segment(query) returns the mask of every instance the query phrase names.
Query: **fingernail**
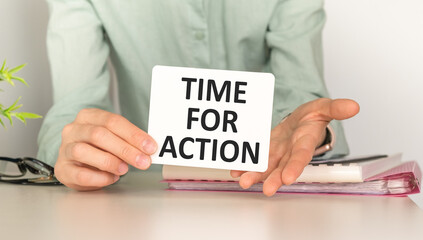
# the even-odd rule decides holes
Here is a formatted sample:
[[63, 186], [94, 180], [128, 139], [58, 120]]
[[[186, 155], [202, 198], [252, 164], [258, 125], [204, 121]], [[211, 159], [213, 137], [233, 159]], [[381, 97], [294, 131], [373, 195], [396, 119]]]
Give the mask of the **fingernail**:
[[124, 174], [127, 173], [128, 169], [129, 169], [127, 164], [125, 163], [121, 163], [119, 166], [118, 170], [120, 174]]
[[152, 141], [148, 139], [144, 140], [144, 141], [142, 145], [143, 151], [148, 154], [152, 154], [156, 151], [157, 147], [156, 144]]
[[114, 178], [114, 182], [117, 182], [119, 180], [119, 176], [115, 175]]
[[285, 170], [282, 174], [282, 183], [285, 185], [290, 185], [296, 181], [296, 179], [295, 175], [289, 173], [285, 173]]
[[245, 181], [239, 181], [239, 183], [240, 187], [244, 189], [248, 189], [251, 185], [251, 184], [244, 180]]
[[136, 159], [136, 163], [137, 167], [145, 170], [146, 169], [150, 166], [150, 160], [148, 156], [142, 155], [138, 155]]

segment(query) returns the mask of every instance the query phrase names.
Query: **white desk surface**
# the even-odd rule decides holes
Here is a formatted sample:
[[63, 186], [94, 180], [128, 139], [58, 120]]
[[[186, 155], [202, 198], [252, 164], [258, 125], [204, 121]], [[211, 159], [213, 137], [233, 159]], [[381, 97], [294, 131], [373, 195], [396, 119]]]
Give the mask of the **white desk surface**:
[[204, 192], [166, 191], [167, 184], [159, 183], [161, 176], [158, 172], [137, 172], [131, 172], [118, 183], [103, 190], [91, 192], [78, 192], [62, 186], [26, 186], [0, 183], [0, 239], [202, 239], [253, 239], [257, 240], [276, 239], [409, 239], [423, 239], [423, 210], [419, 209], [408, 197], [399, 198], [391, 197], [305, 195], [299, 194], [280, 194], [270, 198], [258, 193]]

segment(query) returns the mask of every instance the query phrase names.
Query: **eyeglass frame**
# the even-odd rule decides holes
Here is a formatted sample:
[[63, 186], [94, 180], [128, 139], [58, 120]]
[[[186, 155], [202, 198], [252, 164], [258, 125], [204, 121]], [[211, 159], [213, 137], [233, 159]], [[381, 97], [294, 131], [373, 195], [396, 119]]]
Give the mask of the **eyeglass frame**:
[[[0, 157], [0, 161], [3, 161], [15, 163], [21, 173], [20, 175], [9, 175], [0, 173], [0, 182], [12, 183], [13, 184], [36, 185], [61, 185], [61, 183], [55, 178], [54, 173], [54, 168], [51, 166], [37, 159], [29, 157], [20, 158]], [[41, 175], [41, 177], [35, 178], [22, 178], [28, 171], [36, 175]], [[25, 162], [29, 161], [39, 167], [41, 168], [37, 169]], [[48, 171], [42, 171], [43, 168]], [[11, 178], [9, 179], [2, 179], [4, 178]], [[20, 178], [18, 179], [12, 179], [14, 178]]]

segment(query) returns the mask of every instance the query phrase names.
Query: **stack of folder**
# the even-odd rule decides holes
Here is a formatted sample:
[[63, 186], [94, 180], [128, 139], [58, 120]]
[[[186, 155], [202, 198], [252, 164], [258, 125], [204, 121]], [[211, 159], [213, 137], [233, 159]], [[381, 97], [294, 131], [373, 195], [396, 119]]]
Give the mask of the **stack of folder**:
[[[334, 194], [353, 194], [376, 195], [403, 196], [420, 192], [421, 178], [421, 171], [416, 161], [401, 162], [401, 153], [389, 156], [383, 155], [377, 155], [321, 160], [312, 160], [294, 184], [289, 185], [285, 185], [278, 189], [277, 193], [311, 193]], [[232, 178], [228, 170], [186, 167], [165, 165], [162, 172], [163, 176], [163, 181], [167, 182], [170, 190], [216, 191], [225, 191], [262, 192], [262, 183], [255, 184], [250, 189], [242, 189], [238, 182], [239, 178]]]

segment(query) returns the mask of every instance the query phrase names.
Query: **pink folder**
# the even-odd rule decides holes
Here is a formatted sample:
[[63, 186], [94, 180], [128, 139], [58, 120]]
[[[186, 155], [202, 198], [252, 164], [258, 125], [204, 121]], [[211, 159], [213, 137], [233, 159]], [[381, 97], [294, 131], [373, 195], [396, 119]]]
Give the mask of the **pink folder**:
[[[360, 183], [297, 183], [287, 186], [283, 186], [276, 192], [279, 193], [335, 194], [348, 195], [367, 195], [390, 196], [406, 196], [410, 194], [420, 193], [422, 173], [418, 165], [414, 160], [409, 162], [405, 162], [384, 172], [371, 177]], [[262, 192], [262, 183], [255, 184], [250, 189], [242, 189], [236, 181], [184, 180], [165, 180], [162, 182], [167, 182], [169, 186], [169, 190], [196, 191], [221, 191], [244, 192]]]

